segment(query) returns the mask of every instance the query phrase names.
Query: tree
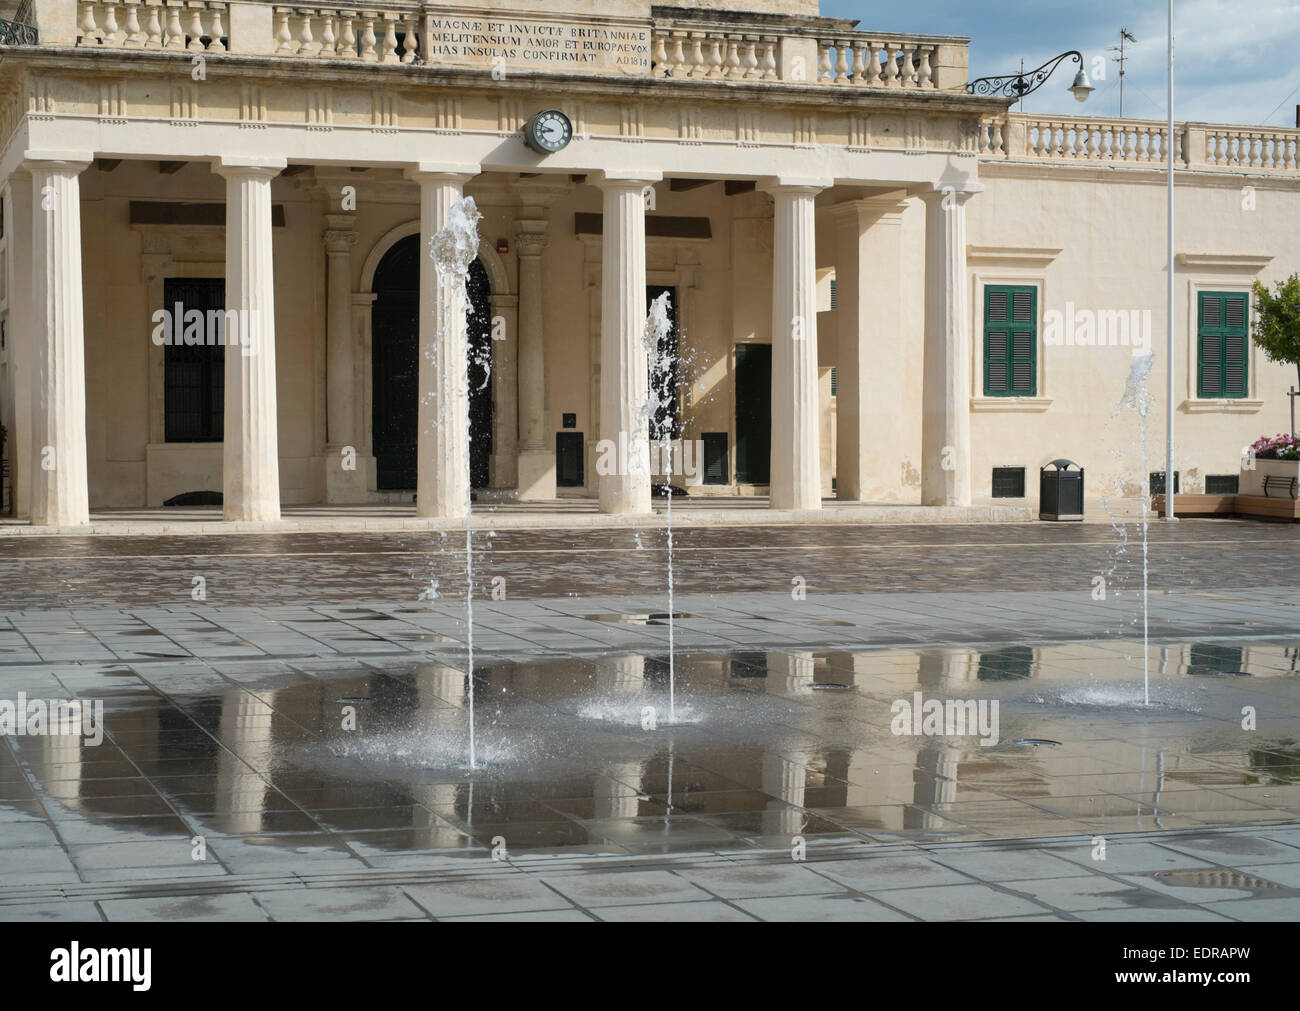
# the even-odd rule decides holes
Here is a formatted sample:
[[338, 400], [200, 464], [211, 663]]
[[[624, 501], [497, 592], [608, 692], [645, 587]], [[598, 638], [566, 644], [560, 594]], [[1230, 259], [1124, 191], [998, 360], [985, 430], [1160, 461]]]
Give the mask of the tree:
[[1254, 335], [1256, 343], [1272, 362], [1294, 364], [1300, 377], [1300, 275], [1293, 274], [1288, 280], [1277, 283], [1275, 292], [1271, 293], [1261, 282], [1255, 281], [1256, 317]]

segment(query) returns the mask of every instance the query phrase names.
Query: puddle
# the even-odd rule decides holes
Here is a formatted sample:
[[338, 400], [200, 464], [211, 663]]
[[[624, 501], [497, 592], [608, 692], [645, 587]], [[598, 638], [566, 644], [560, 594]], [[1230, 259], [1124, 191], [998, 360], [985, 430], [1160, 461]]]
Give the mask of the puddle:
[[[184, 672], [160, 677], [165, 702], [152, 684], [124, 684], [137, 673], [121, 661], [77, 670], [77, 693], [121, 697], [109, 721], [110, 743], [139, 764], [142, 796], [113, 796], [94, 748], [48, 739], [0, 740], [64, 816], [112, 828], [125, 815], [153, 815], [163, 801], [200, 828], [235, 822], [273, 847], [289, 821], [286, 850], [313, 834], [337, 843], [341, 811], [354, 813], [348, 842], [387, 850], [462, 849], [504, 834], [513, 849], [608, 844], [629, 852], [708, 830], [710, 849], [751, 848], [800, 833], [902, 842], [951, 835], [1013, 838], [1073, 834], [1078, 811], [1110, 811], [1117, 794], [1134, 795], [1133, 806], [1158, 806], [1157, 791], [1300, 781], [1300, 684], [1279, 644], [1241, 645], [1242, 659], [1221, 665], [1261, 671], [1277, 700], [1266, 732], [1237, 733], [1241, 707], [1260, 699], [1234, 678], [1191, 678], [1187, 661], [1152, 679], [1154, 707], [1141, 708], [1141, 658], [1119, 642], [1019, 648], [759, 649], [675, 653], [675, 718], [670, 719], [665, 652], [486, 655], [474, 666], [479, 770], [467, 769], [468, 675], [427, 654], [340, 662], [299, 656], [222, 669], [188, 657]], [[924, 700], [998, 701], [999, 745], [985, 747], [974, 727], [894, 732], [894, 704]], [[1278, 789], [1239, 802], [1223, 793], [1223, 825], [1294, 822]], [[1160, 880], [1204, 887], [1269, 888], [1269, 882], [1209, 870]], [[590, 615], [588, 620], [651, 624], [666, 619], [666, 612]], [[1116, 832], [1161, 827], [1114, 815]], [[691, 818], [664, 825], [664, 815], [690, 806]], [[1006, 803], [962, 803], [992, 793]], [[1196, 821], [1213, 825], [1216, 811], [1202, 810]]]

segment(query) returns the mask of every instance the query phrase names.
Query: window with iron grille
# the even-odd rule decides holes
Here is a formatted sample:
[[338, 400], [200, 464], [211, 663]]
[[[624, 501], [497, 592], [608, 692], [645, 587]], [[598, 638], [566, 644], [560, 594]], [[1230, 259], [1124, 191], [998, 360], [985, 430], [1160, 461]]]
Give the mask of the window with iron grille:
[[1240, 476], [1236, 474], [1231, 475], [1206, 475], [1206, 493], [1212, 495], [1234, 495], [1239, 493]]
[[1037, 288], [1032, 286], [986, 285], [984, 291], [984, 396], [1035, 396], [1037, 392], [1037, 349], [1038, 335]]
[[[1161, 495], [1165, 494], [1166, 488], [1166, 477], [1165, 472], [1153, 472], [1149, 474], [1149, 491], [1151, 495]], [[1181, 494], [1180, 477], [1180, 472], [1174, 472], [1174, 495]]]
[[997, 498], [1025, 498], [1025, 479], [1026, 471], [1024, 467], [994, 467], [992, 474], [992, 497]]
[[224, 278], [165, 278], [164, 283], [164, 309], [173, 315], [173, 343], [164, 348], [164, 405], [165, 421], [164, 438], [166, 442], [221, 442], [223, 437], [224, 407], [224, 347], [219, 344], [205, 343], [186, 346], [181, 340], [186, 313], [197, 310], [203, 314], [205, 322], [202, 329], [205, 342], [210, 335], [206, 323], [209, 310], [223, 310], [225, 305]]
[[1198, 299], [1197, 378], [1198, 396], [1205, 398], [1245, 398], [1248, 388], [1247, 348], [1248, 340], [1248, 294], [1242, 293], [1201, 292]]

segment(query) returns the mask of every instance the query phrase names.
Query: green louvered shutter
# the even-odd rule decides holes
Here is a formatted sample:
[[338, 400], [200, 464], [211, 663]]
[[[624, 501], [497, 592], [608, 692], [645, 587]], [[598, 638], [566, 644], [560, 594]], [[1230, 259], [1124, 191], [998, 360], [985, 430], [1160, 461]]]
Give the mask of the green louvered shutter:
[[1248, 343], [1248, 295], [1243, 293], [1202, 292], [1199, 297], [1198, 314], [1198, 396], [1208, 398], [1244, 398], [1248, 391], [1247, 347]]
[[984, 392], [986, 396], [1036, 396], [1037, 318], [1037, 288], [1030, 286], [1009, 286], [991, 285], [985, 287], [984, 320]]

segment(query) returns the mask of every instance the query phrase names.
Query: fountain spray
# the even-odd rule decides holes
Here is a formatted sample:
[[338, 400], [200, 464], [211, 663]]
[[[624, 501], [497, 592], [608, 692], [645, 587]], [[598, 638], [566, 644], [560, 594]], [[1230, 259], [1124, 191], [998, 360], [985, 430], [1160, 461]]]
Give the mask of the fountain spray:
[[[464, 309], [465, 319], [463, 325], [453, 326], [450, 333], [443, 329], [438, 334], [439, 353], [451, 354], [456, 370], [455, 387], [458, 393], [452, 405], [439, 405], [443, 415], [450, 409], [462, 411], [465, 432], [464, 465], [468, 474], [470, 450], [468, 322], [470, 307], [467, 295], [467, 285], [470, 265], [478, 253], [478, 223], [482, 217], [472, 197], [462, 197], [454, 202], [449, 209], [445, 226], [434, 235], [430, 244], [430, 255], [434, 262], [439, 280], [439, 295], [458, 302]], [[472, 482], [466, 479], [464, 489], [468, 703], [469, 717], [469, 767], [477, 769], [475, 713], [473, 622], [473, 595], [474, 585], [472, 539]]]
[[[1149, 564], [1148, 546], [1149, 514], [1151, 504], [1148, 467], [1147, 422], [1154, 400], [1146, 385], [1154, 362], [1154, 353], [1134, 356], [1120, 408], [1131, 407], [1139, 415], [1139, 425], [1143, 482], [1141, 525], [1142, 533], [1143, 577], [1142, 585], [1143, 621], [1144, 705], [1150, 705], [1149, 688], [1149, 602], [1148, 598]], [[1166, 499], [1173, 494], [1172, 475], [1166, 472]]]

